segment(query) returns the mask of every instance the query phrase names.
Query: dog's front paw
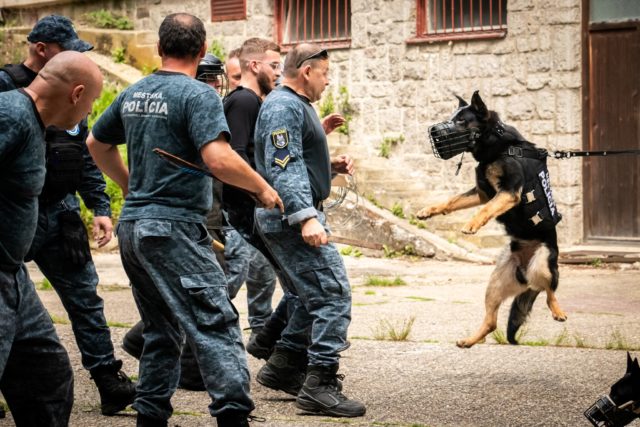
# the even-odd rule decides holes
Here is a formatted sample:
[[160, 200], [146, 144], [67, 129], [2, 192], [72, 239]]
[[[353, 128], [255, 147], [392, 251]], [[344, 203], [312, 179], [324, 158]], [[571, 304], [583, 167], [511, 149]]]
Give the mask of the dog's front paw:
[[557, 311], [559, 312], [552, 313], [552, 316], [554, 320], [561, 322], [563, 322], [567, 320], [567, 315], [561, 310]]
[[475, 234], [478, 230], [481, 227], [473, 222], [470, 222], [465, 225], [461, 230], [462, 233], [467, 234]]
[[416, 217], [419, 219], [424, 220], [422, 219], [427, 219], [435, 215], [442, 213], [440, 209], [436, 206], [430, 206], [432, 207], [428, 207], [424, 208], [417, 212]]
[[460, 348], [469, 348], [476, 344], [467, 339], [462, 339], [457, 341], [456, 342], [456, 346]]

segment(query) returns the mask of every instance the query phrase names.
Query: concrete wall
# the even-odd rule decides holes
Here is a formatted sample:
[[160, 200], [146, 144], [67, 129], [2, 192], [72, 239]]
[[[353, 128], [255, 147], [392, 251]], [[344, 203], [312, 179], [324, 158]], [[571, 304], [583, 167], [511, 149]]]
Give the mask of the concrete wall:
[[[427, 126], [447, 118], [457, 105], [453, 92], [469, 99], [474, 90], [478, 90], [490, 109], [496, 110], [505, 122], [518, 128], [527, 139], [547, 149], [580, 149], [582, 145], [581, 124], [581, 19], [580, 0], [509, 0], [508, 5], [508, 35], [503, 39], [480, 41], [460, 41], [413, 45], [405, 42], [416, 33], [416, 0], [352, 0], [352, 48], [332, 51], [332, 83], [329, 90], [335, 93], [340, 85], [347, 86], [355, 111], [350, 139], [332, 138], [332, 144], [358, 158], [358, 188], [388, 207], [398, 202], [409, 213], [473, 186], [473, 161], [468, 155], [458, 176], [454, 175], [457, 160], [442, 161], [432, 156], [427, 137]], [[209, 2], [200, 0], [116, 0], [57, 6], [58, 11], [73, 13], [107, 4], [135, 19], [136, 30], [156, 31], [165, 14], [183, 10], [195, 14], [205, 20], [209, 37], [220, 40], [228, 50], [239, 46], [244, 39], [255, 36], [273, 38], [273, 0], [247, 0], [247, 20], [211, 24]], [[561, 243], [573, 243], [582, 240], [582, 193], [580, 160], [559, 161], [550, 159], [549, 164], [555, 196], [564, 218], [559, 227]], [[471, 217], [471, 212], [461, 212], [430, 222], [430, 226], [443, 230], [458, 228]], [[393, 148], [389, 160], [378, 156], [382, 138], [390, 134], [404, 136], [404, 142]], [[487, 227], [485, 233], [499, 235], [501, 229], [494, 224]]]

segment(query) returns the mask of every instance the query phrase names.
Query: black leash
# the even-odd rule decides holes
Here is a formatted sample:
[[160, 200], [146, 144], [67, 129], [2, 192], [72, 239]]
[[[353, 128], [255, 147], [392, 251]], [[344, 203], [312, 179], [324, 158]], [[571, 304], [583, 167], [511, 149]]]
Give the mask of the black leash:
[[568, 159], [574, 157], [580, 157], [603, 156], [615, 155], [624, 154], [631, 154], [640, 155], [640, 150], [618, 150], [596, 151], [563, 151], [559, 150], [553, 152], [553, 155], [549, 154], [549, 157], [553, 157], [556, 159]]

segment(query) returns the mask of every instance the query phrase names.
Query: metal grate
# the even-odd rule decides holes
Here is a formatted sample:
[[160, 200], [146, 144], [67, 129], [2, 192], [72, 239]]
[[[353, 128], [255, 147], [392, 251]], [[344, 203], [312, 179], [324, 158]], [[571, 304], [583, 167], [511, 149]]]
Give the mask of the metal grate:
[[481, 38], [505, 36], [507, 27], [507, 17], [506, 0], [418, 0], [418, 36], [431, 39]]
[[283, 45], [292, 45], [303, 42], [311, 42], [329, 46], [333, 44], [348, 45], [351, 38], [351, 7], [350, 0], [276, 0], [276, 26], [278, 33], [279, 43]]
[[242, 20], [246, 19], [246, 0], [211, 0], [211, 21], [216, 22], [234, 20]]

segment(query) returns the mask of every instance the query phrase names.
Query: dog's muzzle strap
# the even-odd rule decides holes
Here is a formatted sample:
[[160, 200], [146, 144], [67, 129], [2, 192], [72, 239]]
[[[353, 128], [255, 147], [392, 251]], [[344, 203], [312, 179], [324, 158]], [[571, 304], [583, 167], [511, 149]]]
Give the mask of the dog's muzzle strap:
[[432, 125], [429, 129], [429, 136], [434, 155], [439, 158], [446, 160], [471, 149], [480, 135], [478, 128], [472, 128], [461, 130], [451, 121], [447, 121]]

